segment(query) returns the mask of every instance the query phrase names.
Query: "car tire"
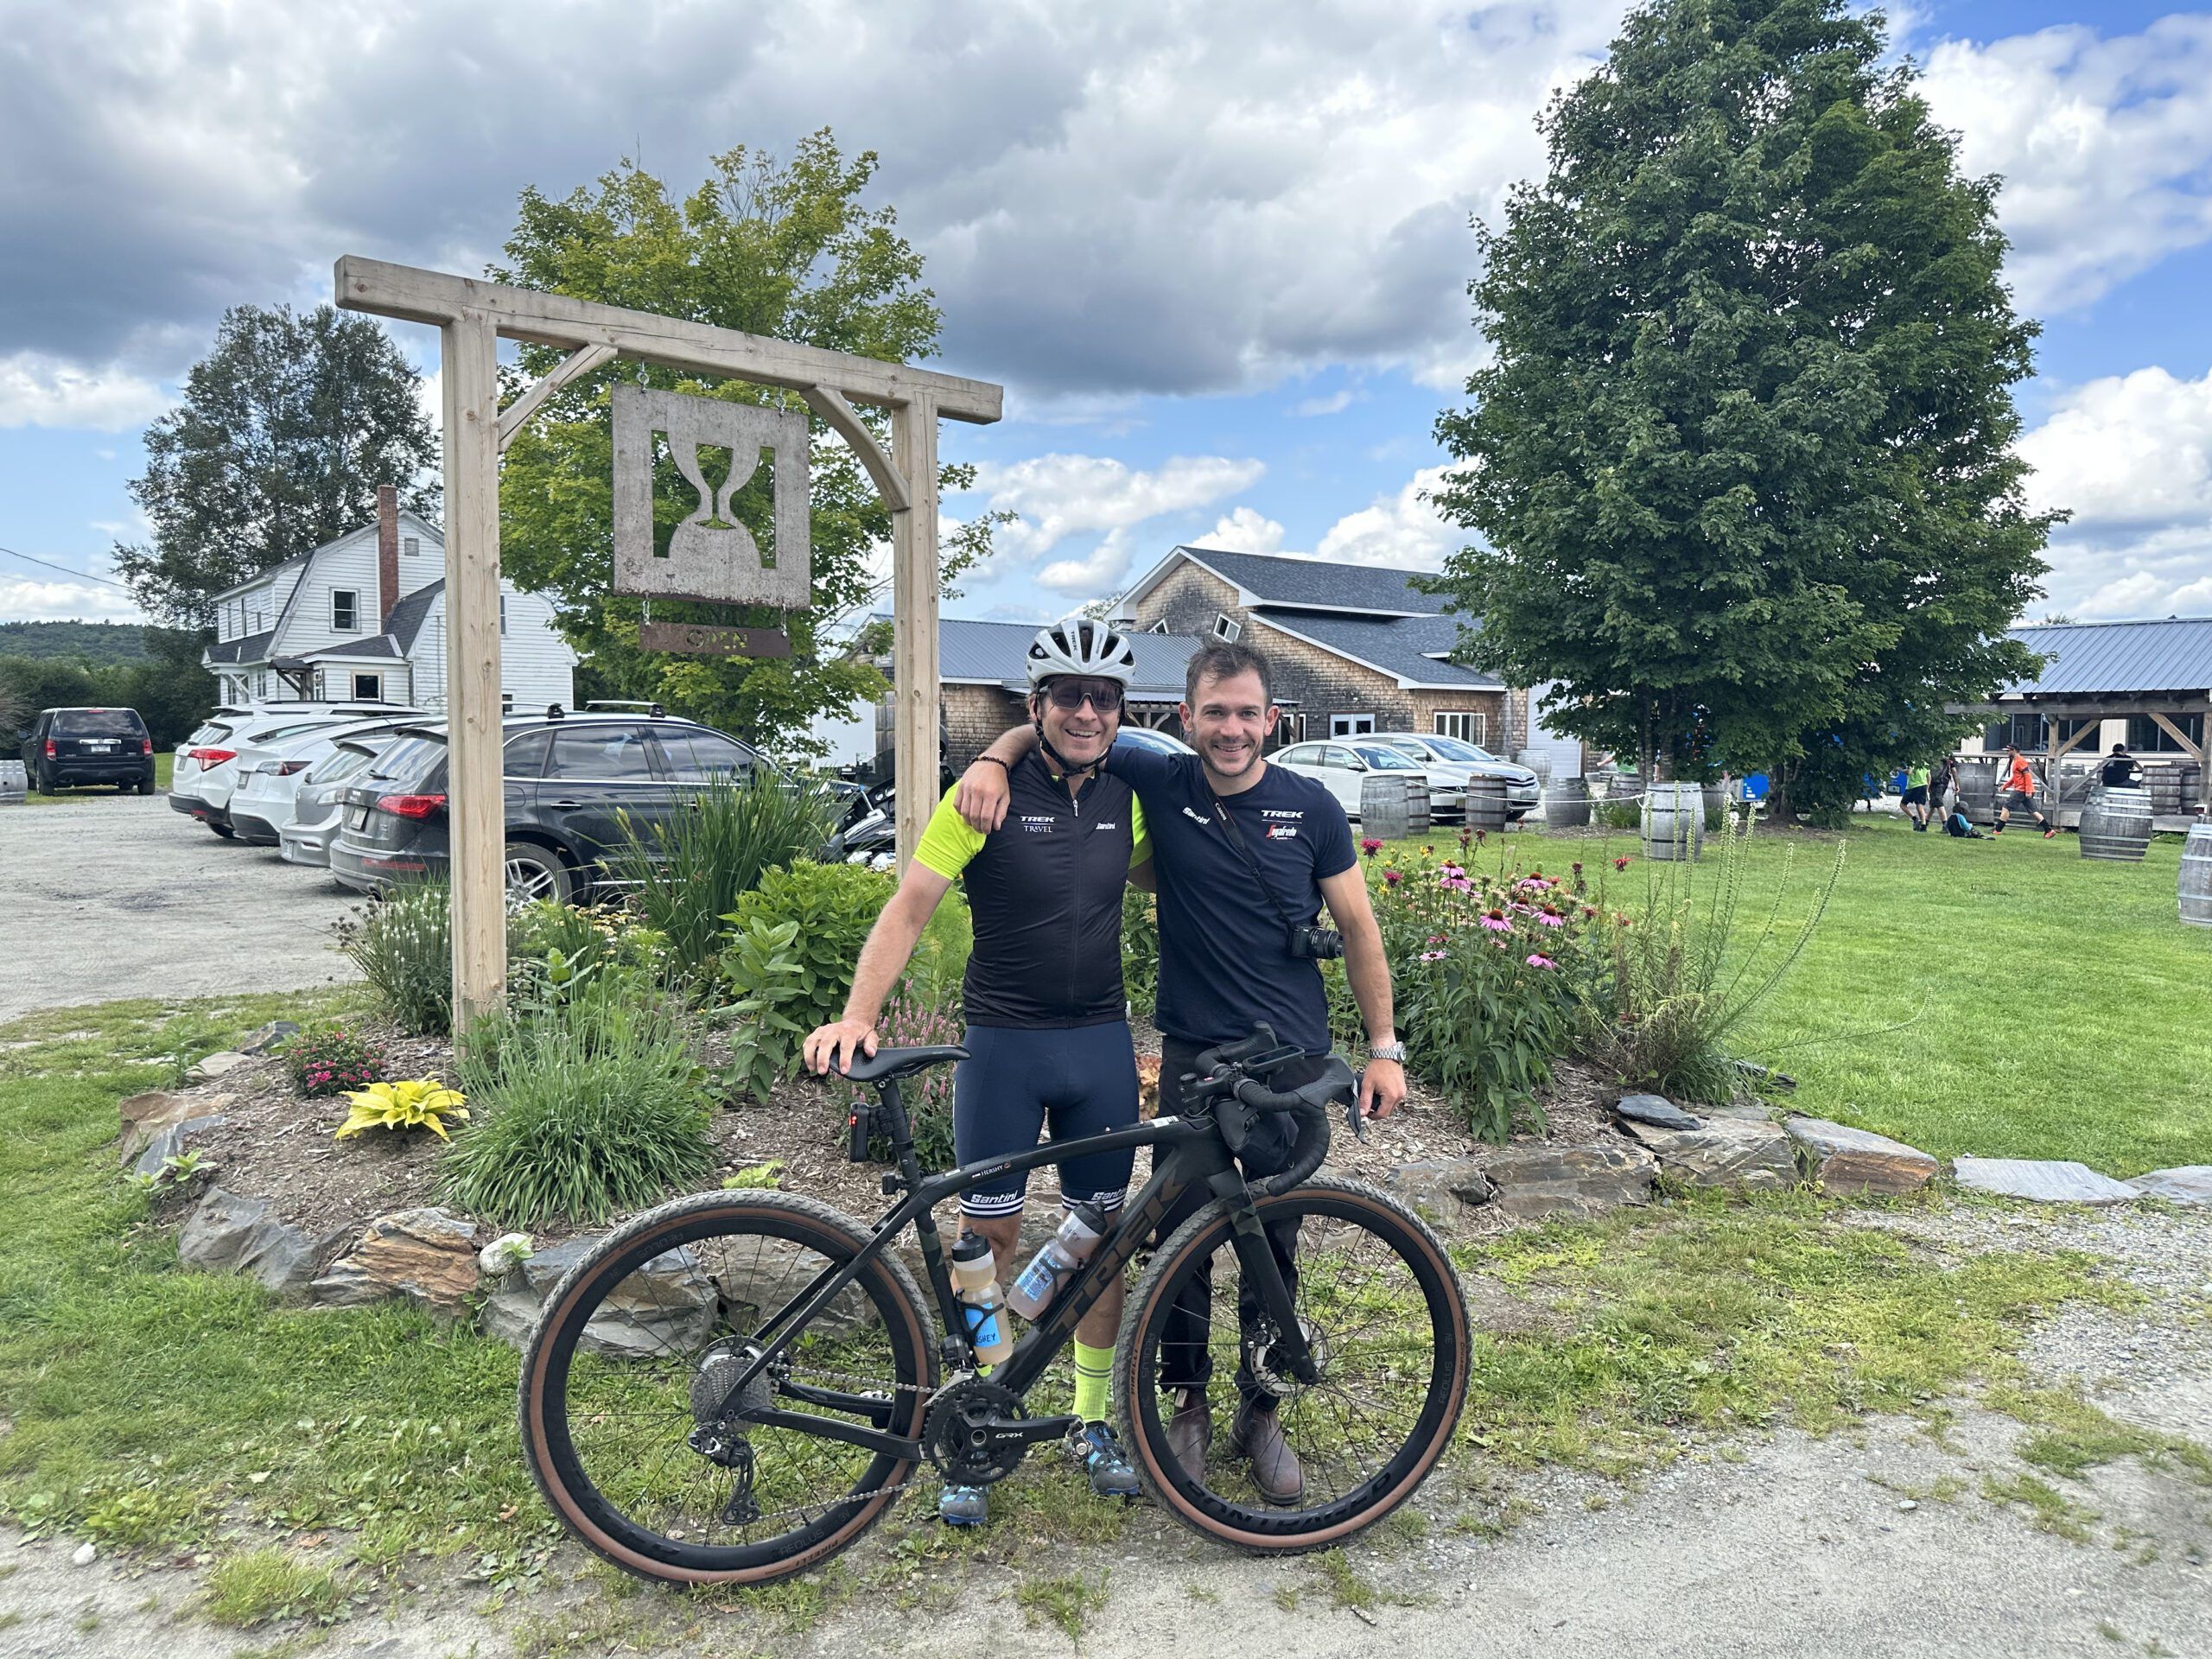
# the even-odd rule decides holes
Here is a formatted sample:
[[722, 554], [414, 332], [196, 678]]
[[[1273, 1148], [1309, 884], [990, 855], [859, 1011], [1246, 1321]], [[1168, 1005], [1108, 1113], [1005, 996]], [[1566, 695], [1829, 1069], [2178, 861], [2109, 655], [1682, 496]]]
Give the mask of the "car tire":
[[543, 899], [564, 905], [573, 903], [576, 887], [575, 876], [557, 853], [532, 842], [507, 842], [504, 850], [504, 866], [510, 903], [519, 899]]
[[48, 796], [58, 795], [60, 786], [55, 773], [51, 768], [41, 767], [36, 775], [37, 786], [40, 792]]
[[153, 779], [149, 778], [140, 780], [136, 786], [137, 792], [141, 796], [151, 796], [156, 792], [156, 785]]

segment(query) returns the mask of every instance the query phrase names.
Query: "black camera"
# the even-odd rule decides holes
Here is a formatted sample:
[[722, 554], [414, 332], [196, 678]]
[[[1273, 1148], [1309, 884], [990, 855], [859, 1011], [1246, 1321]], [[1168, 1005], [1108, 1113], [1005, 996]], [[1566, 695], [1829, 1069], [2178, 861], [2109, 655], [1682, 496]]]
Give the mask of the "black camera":
[[1343, 936], [1336, 931], [1316, 925], [1290, 924], [1287, 929], [1288, 953], [1294, 959], [1319, 961], [1341, 959], [1344, 952]]

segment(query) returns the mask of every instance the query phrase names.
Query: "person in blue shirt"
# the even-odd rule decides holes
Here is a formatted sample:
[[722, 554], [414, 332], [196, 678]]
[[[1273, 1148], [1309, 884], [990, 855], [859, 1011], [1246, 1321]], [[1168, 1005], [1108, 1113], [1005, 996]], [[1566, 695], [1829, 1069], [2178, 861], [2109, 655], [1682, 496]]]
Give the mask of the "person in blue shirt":
[[[1279, 721], [1265, 658], [1243, 644], [1208, 644], [1191, 657], [1180, 716], [1194, 756], [1119, 745], [1108, 753], [1106, 772], [1132, 785], [1145, 815], [1160, 904], [1160, 970], [1155, 1022], [1162, 1034], [1162, 1110], [1179, 1105], [1179, 1083], [1204, 1049], [1243, 1039], [1262, 1020], [1310, 1058], [1271, 1077], [1271, 1086], [1287, 1090], [1319, 1075], [1331, 1048], [1326, 992], [1318, 963], [1293, 936], [1312, 931], [1325, 906], [1342, 938], [1342, 957], [1370, 1040], [1359, 1107], [1367, 1116], [1388, 1116], [1404, 1099], [1403, 1048], [1395, 1038], [1389, 968], [1344, 809], [1320, 783], [1268, 764], [1262, 753]], [[1195, 1477], [1203, 1470], [1212, 1437], [1209, 1359], [1210, 1287], [1196, 1285], [1162, 1343], [1162, 1385], [1178, 1395], [1168, 1434], [1178, 1458]], [[1281, 1430], [1274, 1399], [1253, 1375], [1246, 1346], [1229, 1438], [1232, 1451], [1249, 1460], [1255, 1486], [1273, 1502], [1295, 1503], [1305, 1490], [1300, 1459]], [[995, 830], [1006, 813], [1006, 773], [1036, 742], [1030, 728], [1004, 733], [963, 778], [955, 802], [972, 828]], [[1287, 1120], [1265, 1120], [1241, 1159], [1249, 1177], [1286, 1167], [1294, 1132]], [[1196, 1189], [1161, 1224], [1163, 1238], [1211, 1197]], [[1294, 1224], [1270, 1240], [1294, 1287]], [[1240, 1305], [1240, 1322], [1249, 1331], [1255, 1307]]]

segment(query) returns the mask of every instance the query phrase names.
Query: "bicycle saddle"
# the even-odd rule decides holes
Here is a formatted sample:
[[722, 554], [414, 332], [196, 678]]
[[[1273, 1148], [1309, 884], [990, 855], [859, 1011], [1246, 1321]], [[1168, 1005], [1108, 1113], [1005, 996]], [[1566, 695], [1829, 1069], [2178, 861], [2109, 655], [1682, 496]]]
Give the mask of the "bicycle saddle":
[[881, 1047], [873, 1056], [854, 1056], [842, 1074], [855, 1083], [872, 1084], [902, 1077], [938, 1064], [968, 1058], [969, 1052], [963, 1046], [948, 1045], [911, 1047]]

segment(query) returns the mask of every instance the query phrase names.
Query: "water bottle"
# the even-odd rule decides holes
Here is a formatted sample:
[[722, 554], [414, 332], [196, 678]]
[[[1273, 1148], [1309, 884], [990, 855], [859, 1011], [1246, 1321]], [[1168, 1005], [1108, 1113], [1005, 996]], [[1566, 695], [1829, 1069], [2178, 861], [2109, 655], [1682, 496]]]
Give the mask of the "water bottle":
[[988, 1240], [979, 1233], [964, 1233], [957, 1243], [951, 1254], [951, 1272], [968, 1326], [968, 1335], [978, 1364], [993, 1366], [1007, 1358], [1013, 1351], [1002, 1309], [1003, 1300], [996, 1281], [995, 1259]]
[[1107, 1226], [1103, 1213], [1090, 1203], [1074, 1205], [1052, 1238], [1047, 1240], [1014, 1281], [1007, 1296], [1007, 1303], [1026, 1319], [1035, 1320], [1058, 1294], [1058, 1289], [1088, 1261], [1103, 1236]]

